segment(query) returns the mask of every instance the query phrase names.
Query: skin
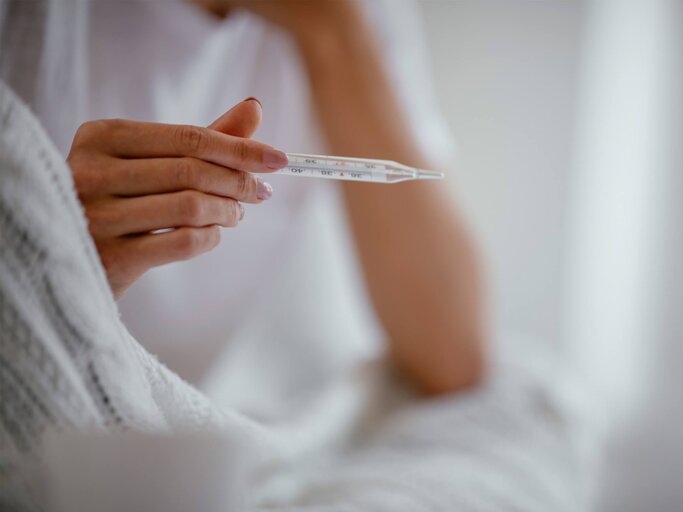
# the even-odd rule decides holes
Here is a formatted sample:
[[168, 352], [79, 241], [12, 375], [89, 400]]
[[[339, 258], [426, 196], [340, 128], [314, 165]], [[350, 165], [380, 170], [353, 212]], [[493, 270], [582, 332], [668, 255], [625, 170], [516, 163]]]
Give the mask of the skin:
[[[203, 148], [187, 151], [194, 137], [181, 135], [186, 128], [124, 121], [99, 121], [93, 126], [86, 125], [77, 136], [69, 160], [99, 250], [115, 294], [119, 295], [150, 267], [194, 256], [211, 249], [218, 243], [217, 225], [232, 227], [237, 223], [236, 201], [256, 201], [252, 195], [242, 193], [235, 171], [268, 171], [257, 156], [234, 149], [235, 137], [250, 137], [258, 122], [232, 112], [219, 119], [201, 137]], [[356, 245], [373, 304], [389, 338], [389, 354], [397, 369], [419, 390], [428, 395], [450, 394], [480, 382], [484, 372], [486, 336], [477, 259], [464, 224], [440, 184], [420, 182], [387, 186], [350, 183], [341, 184]], [[194, 0], [200, 6], [222, 17], [237, 7], [247, 9], [289, 32], [298, 46], [310, 83], [314, 102], [331, 153], [392, 159], [421, 168], [434, 168], [415, 141], [382, 62], [374, 36], [356, 1], [264, 0]], [[129, 188], [148, 173], [153, 184], [141, 190]], [[138, 221], [152, 214], [163, 218], [152, 226]], [[177, 159], [192, 163], [189, 182]], [[150, 234], [150, 228], [175, 227], [170, 233]], [[129, 143], [122, 149], [110, 141], [119, 138]], [[266, 150], [253, 141], [254, 155]], [[232, 138], [218, 140], [216, 132]], [[176, 160], [158, 162], [162, 157]]]
[[249, 99], [240, 103], [218, 119], [208, 128], [117, 120], [101, 120], [84, 123], [77, 132], [67, 159], [72, 171], [77, 192], [89, 223], [89, 230], [94, 240], [114, 294], [117, 298], [149, 268], [167, 263], [192, 258], [214, 248], [220, 241], [219, 227], [236, 227], [244, 214], [240, 202], [259, 203], [268, 198], [272, 192], [270, 186], [251, 172], [270, 172], [286, 164], [286, 156], [268, 145], [248, 139], [257, 128], [261, 118], [261, 107], [257, 101]]

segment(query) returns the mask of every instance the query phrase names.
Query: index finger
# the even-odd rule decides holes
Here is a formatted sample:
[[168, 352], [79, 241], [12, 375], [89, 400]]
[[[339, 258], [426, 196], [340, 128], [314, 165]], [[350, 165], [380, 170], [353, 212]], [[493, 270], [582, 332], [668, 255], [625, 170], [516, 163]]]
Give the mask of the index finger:
[[264, 143], [249, 139], [228, 135], [211, 129], [189, 125], [178, 125], [120, 120], [95, 121], [101, 124], [92, 128], [100, 132], [98, 137], [109, 154], [125, 158], [186, 157], [196, 158], [241, 171], [262, 172], [271, 172], [286, 166], [288, 162], [286, 154]]

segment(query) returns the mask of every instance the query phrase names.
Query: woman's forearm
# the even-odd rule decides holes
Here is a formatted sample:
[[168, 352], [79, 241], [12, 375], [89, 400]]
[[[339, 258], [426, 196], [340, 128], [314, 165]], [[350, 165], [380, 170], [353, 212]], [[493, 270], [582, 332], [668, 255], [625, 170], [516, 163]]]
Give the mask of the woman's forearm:
[[[482, 374], [484, 336], [479, 278], [475, 255], [467, 231], [440, 183], [417, 182], [387, 186], [349, 183], [343, 185], [346, 204], [358, 251], [374, 306], [389, 337], [390, 351], [398, 367], [421, 389], [429, 393], [451, 392], [476, 382]], [[316, 37], [309, 39], [304, 33], [297, 39], [310, 77], [315, 106], [332, 153], [390, 159], [428, 169], [430, 163], [415, 140], [384, 68], [374, 37], [357, 9], [349, 8], [329, 28], [316, 27]]]

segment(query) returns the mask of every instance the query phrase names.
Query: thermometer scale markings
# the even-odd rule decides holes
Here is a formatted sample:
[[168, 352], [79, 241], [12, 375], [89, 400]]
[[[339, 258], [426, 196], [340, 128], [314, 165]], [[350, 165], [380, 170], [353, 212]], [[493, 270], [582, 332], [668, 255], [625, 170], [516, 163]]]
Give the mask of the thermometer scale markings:
[[443, 179], [443, 173], [433, 172], [406, 166], [393, 161], [303, 154], [288, 153], [289, 165], [275, 173], [285, 174], [296, 176], [382, 183], [393, 183], [410, 180], [437, 179]]
[[377, 165], [368, 163], [364, 164], [355, 163], [343, 160], [335, 161], [325, 161], [324, 159], [308, 158], [295, 158], [290, 158], [290, 164], [286, 169], [290, 173], [295, 175], [336, 179], [342, 178], [369, 181], [373, 179], [372, 170], [377, 169]]

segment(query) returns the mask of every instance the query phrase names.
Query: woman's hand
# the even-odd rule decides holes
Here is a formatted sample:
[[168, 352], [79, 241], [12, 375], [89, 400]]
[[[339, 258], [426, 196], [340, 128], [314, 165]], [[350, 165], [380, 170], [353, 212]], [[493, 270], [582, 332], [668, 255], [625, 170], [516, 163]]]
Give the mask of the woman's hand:
[[272, 187], [250, 172], [271, 172], [287, 165], [286, 154], [265, 144], [248, 139], [259, 125], [261, 113], [260, 103], [250, 99], [238, 104], [207, 128], [118, 120], [91, 121], [81, 126], [75, 136], [68, 159], [73, 175], [77, 192], [85, 210], [90, 232], [94, 240], [114, 294], [117, 298], [149, 268], [175, 261], [189, 259], [214, 248], [220, 240], [219, 226], [235, 228], [245, 213], [240, 202], [259, 203], [272, 195]]

